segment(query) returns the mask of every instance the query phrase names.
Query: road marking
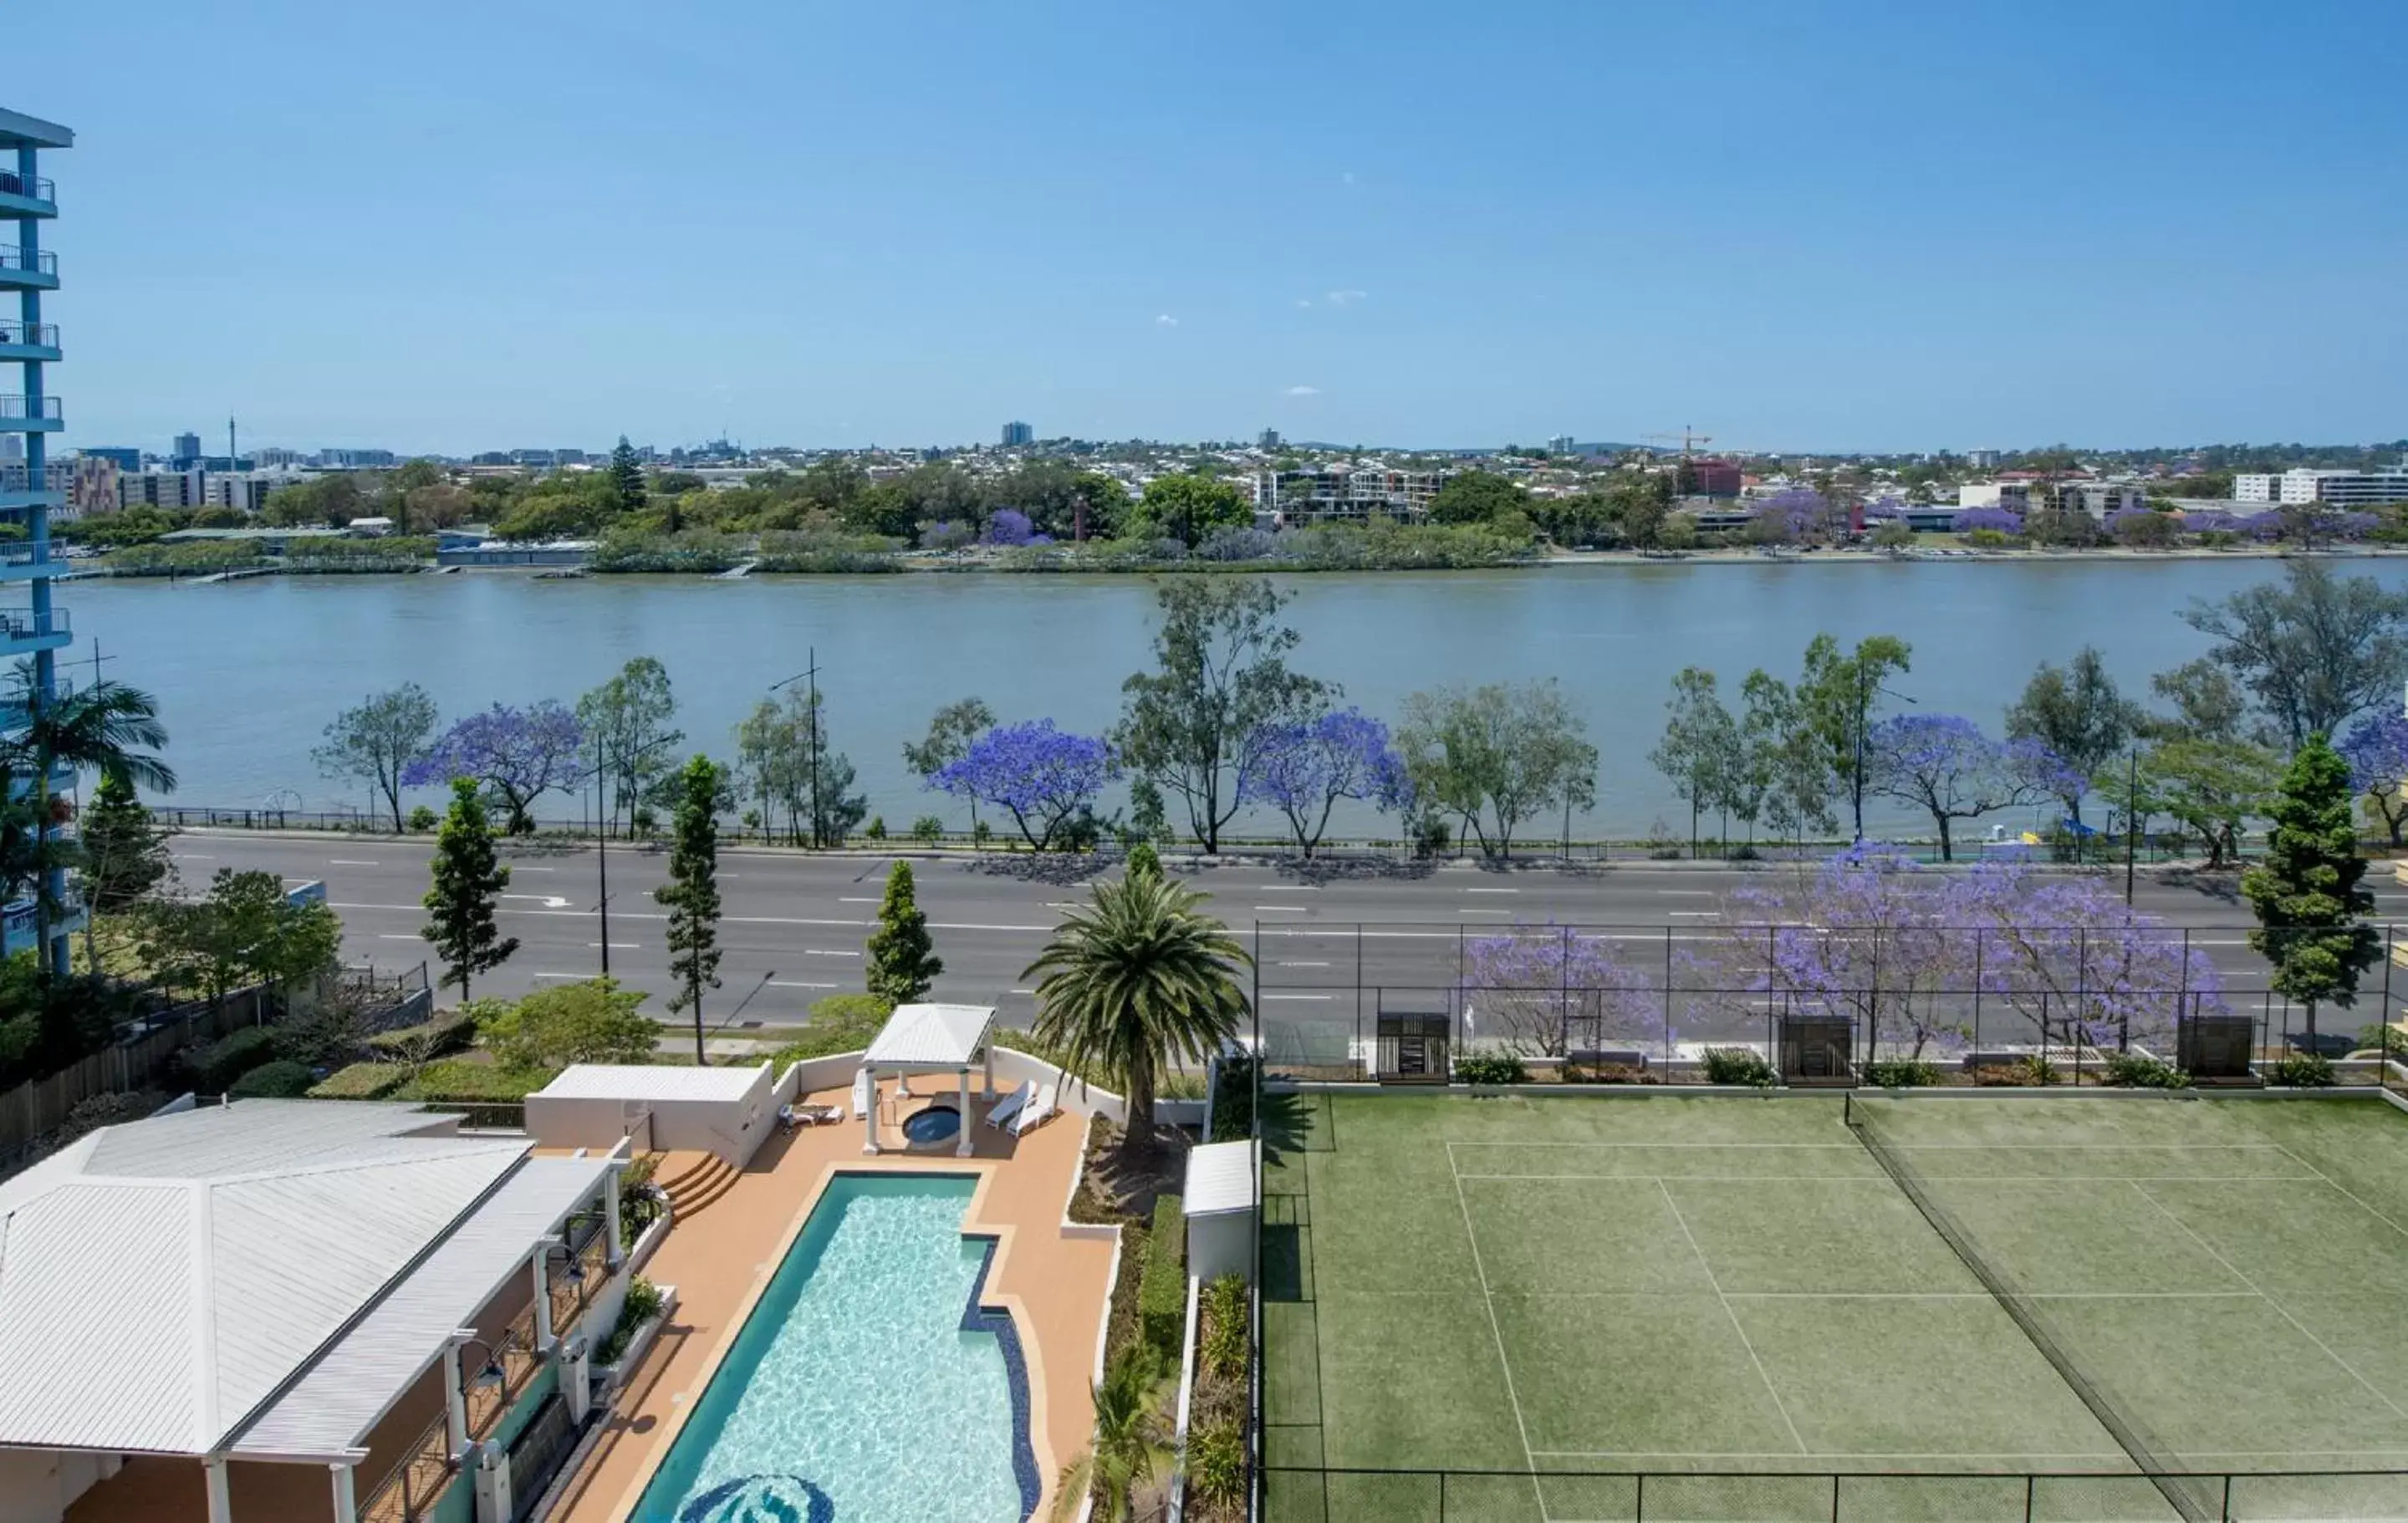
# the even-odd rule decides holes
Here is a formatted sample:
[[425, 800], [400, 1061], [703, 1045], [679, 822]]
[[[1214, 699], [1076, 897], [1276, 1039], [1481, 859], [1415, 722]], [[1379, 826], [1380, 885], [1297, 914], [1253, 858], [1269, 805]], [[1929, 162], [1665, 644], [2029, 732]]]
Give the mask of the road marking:
[[362, 867], [378, 867], [380, 863], [373, 861], [329, 859], [328, 865]]
[[538, 866], [512, 862], [511, 867], [514, 875], [518, 873], [553, 873], [558, 869], [549, 866]]
[[1037, 991], [1034, 988], [1015, 988], [1009, 990], [1011, 994], [1025, 995], [1035, 995]]
[[219, 859], [211, 855], [186, 853], [179, 854], [184, 860], [194, 861], [214, 861]]
[[1473, 916], [1506, 916], [1511, 912], [1501, 909], [1490, 909], [1471, 907], [1462, 907], [1456, 912], [1461, 915]]
[[1512, 888], [1467, 887], [1461, 891], [1476, 894], [1517, 894], [1521, 892], [1520, 889]]
[[1240, 888], [1254, 891], [1282, 892], [1292, 891], [1322, 891], [1320, 885], [1273, 883], [1240, 886]]
[[1666, 913], [1670, 917], [1701, 918], [1721, 918], [1722, 911], [1687, 911], [1672, 910]]
[[1329, 994], [1296, 993], [1266, 993], [1261, 997], [1266, 1001], [1297, 1001], [1327, 1002], [1335, 997]]
[[768, 987], [786, 988], [796, 988], [818, 989], [832, 989], [840, 986], [828, 983], [770, 979]]
[[878, 897], [841, 896], [838, 902], [856, 904], [878, 904], [882, 902]]
[[1280, 961], [1275, 965], [1284, 967], [1316, 967], [1325, 968], [1333, 965], [1327, 961]]
[[1675, 896], [1711, 896], [1716, 891], [1710, 890], [1677, 889], [1660, 889], [1656, 890], [1659, 895]]
[[1254, 913], [1297, 913], [1301, 914], [1312, 913], [1309, 906], [1283, 905], [1253, 905]]
[[860, 958], [864, 954], [858, 951], [806, 949], [802, 955], [810, 956], [852, 958]]
[[505, 893], [498, 896], [503, 899], [538, 900], [544, 908], [553, 910], [562, 910], [569, 908], [571, 902], [565, 897], [535, 894], [516, 894]]
[[583, 981], [595, 975], [586, 974], [579, 974], [542, 972], [536, 972], [531, 976], [536, 979]]
[[[638, 944], [625, 943], [609, 943], [609, 949], [638, 949]], [[600, 949], [603, 944], [599, 943], [589, 943], [585, 945], [590, 948]]]
[[419, 935], [411, 933], [380, 933], [379, 939], [411, 941], [420, 941], [425, 939]]

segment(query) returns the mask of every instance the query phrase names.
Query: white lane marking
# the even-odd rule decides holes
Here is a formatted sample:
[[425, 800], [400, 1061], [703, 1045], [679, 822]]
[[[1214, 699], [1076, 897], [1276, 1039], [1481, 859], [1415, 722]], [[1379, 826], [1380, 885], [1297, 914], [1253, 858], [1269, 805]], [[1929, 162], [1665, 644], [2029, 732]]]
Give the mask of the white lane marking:
[[1473, 894], [1517, 894], [1522, 891], [1516, 888], [1467, 887], [1461, 891]]
[[551, 895], [502, 893], [499, 897], [505, 899], [538, 900], [544, 908], [553, 910], [568, 909], [571, 901], [564, 897]]
[[521, 872], [531, 873], [552, 873], [558, 870], [554, 867], [531, 865], [520, 863], [511, 863], [511, 867], [514, 875]]
[[1696, 918], [1721, 918], [1722, 911], [1689, 911], [1672, 910], [1666, 913], [1670, 917]]
[[861, 958], [864, 954], [858, 951], [806, 949], [802, 955], [810, 956], [850, 958]]
[[328, 865], [362, 867], [376, 867], [380, 865], [379, 861], [355, 860], [329, 859]]
[[212, 861], [219, 860], [214, 856], [206, 854], [179, 853], [183, 860], [195, 861]]
[[[608, 945], [610, 949], [638, 949], [638, 944], [627, 943], [611, 943]], [[598, 949], [602, 947], [602, 943], [589, 943], [585, 945], [590, 948]]]
[[556, 973], [549, 972], [536, 972], [531, 976], [536, 979], [582, 981], [595, 975], [587, 974]]
[[1491, 909], [1469, 907], [1462, 907], [1457, 910], [1458, 915], [1474, 916], [1506, 916], [1511, 912], [1501, 909]]
[[1660, 889], [1654, 891], [1660, 895], [1672, 896], [1687, 896], [1711, 897], [1716, 890], [1686, 889]]
[[1273, 892], [1290, 892], [1323, 891], [1320, 885], [1272, 883], [1239, 886], [1242, 889], [1254, 891]]
[[812, 982], [772, 979], [768, 981], [770, 987], [821, 989], [831, 989], [840, 987], [833, 983]]
[[1296, 913], [1302, 914], [1312, 913], [1308, 906], [1272, 904], [1253, 906], [1254, 913]]
[[1284, 967], [1330, 967], [1331, 963], [1325, 961], [1280, 961], [1275, 965]]
[[1334, 997], [1327, 994], [1282, 993], [1266, 993], [1261, 997], [1266, 1001], [1300, 1001], [1327, 1002]]
[[421, 936], [413, 933], [380, 933], [379, 939], [408, 941], [421, 941], [424, 939]]
[[[856, 929], [871, 928], [873, 921], [844, 918], [724, 916], [723, 923]], [[931, 921], [931, 930], [1039, 934], [1052, 933], [1053, 926]], [[423, 904], [390, 904], [329, 901], [329, 907], [343, 910], [378, 911], [424, 914]], [[527, 909], [505, 906], [502, 913], [517, 916], [560, 916], [589, 917], [593, 912], [580, 909]], [[641, 920], [666, 920], [666, 913], [623, 911], [613, 912], [623, 918]], [[1439, 938], [1440, 932], [1413, 933]], [[1450, 932], [1441, 939], [1453, 939]]]
[[879, 898], [873, 897], [849, 896], [840, 896], [838, 902], [855, 904], [877, 904], [882, 902]]
[[1037, 991], [1032, 988], [1015, 988], [1009, 990], [1010, 993], [1022, 995], [1034, 995]]

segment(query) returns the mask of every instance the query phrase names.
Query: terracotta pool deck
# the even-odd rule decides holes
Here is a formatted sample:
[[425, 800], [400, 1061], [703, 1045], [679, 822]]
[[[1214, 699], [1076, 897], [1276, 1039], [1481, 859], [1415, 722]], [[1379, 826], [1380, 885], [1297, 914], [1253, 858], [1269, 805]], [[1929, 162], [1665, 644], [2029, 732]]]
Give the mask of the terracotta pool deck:
[[798, 1103], [845, 1105], [847, 1119], [770, 1137], [726, 1194], [671, 1230], [643, 1272], [652, 1282], [678, 1288], [678, 1308], [624, 1388], [596, 1446], [567, 1487], [553, 1517], [565, 1523], [624, 1523], [830, 1177], [840, 1172], [964, 1173], [982, 1176], [962, 1231], [997, 1239], [982, 1302], [1010, 1310], [1021, 1338], [1030, 1386], [1030, 1440], [1044, 1489], [1036, 1516], [1051, 1507], [1056, 1475], [1085, 1448], [1094, 1422], [1091, 1389], [1117, 1247], [1104, 1228], [1064, 1229], [1064, 1216], [1086, 1135], [1086, 1118], [1067, 1110], [1018, 1139], [982, 1124], [989, 1103], [973, 1094], [974, 1156], [904, 1151], [899, 1120], [933, 1099], [950, 1104], [956, 1091], [923, 1081], [917, 1098], [897, 1104], [892, 1084], [880, 1087], [881, 1156], [864, 1154], [864, 1122], [851, 1118], [849, 1090], [821, 1090], [798, 1098]]

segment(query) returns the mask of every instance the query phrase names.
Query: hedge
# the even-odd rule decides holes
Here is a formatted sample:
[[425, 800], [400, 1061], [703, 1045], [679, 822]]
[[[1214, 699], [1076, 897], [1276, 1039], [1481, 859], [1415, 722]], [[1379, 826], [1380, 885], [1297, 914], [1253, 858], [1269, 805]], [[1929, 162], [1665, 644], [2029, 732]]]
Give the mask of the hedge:
[[408, 1064], [365, 1061], [351, 1064], [334, 1073], [308, 1091], [311, 1098], [351, 1100], [374, 1100], [386, 1097], [410, 1076], [412, 1070]]
[[518, 1101], [546, 1086], [558, 1074], [556, 1068], [514, 1069], [454, 1059], [429, 1064], [390, 1095], [394, 1099], [484, 1103]]
[[308, 1065], [295, 1061], [279, 1060], [253, 1067], [234, 1081], [226, 1092], [230, 1098], [299, 1098], [308, 1094], [314, 1081], [314, 1074]]
[[364, 1045], [373, 1053], [400, 1056], [422, 1038], [432, 1038], [435, 1045], [423, 1055], [429, 1058], [447, 1057], [467, 1049], [472, 1044], [477, 1032], [476, 1023], [472, 1018], [455, 1013], [420, 1024], [381, 1032], [368, 1037]]
[[1179, 1195], [1164, 1194], [1156, 1198], [1146, 1259], [1141, 1269], [1139, 1294], [1139, 1314], [1144, 1340], [1164, 1355], [1174, 1359], [1180, 1352], [1183, 1335], [1185, 1299], [1183, 1201]]
[[272, 1060], [276, 1031], [265, 1025], [241, 1029], [202, 1048], [191, 1060], [195, 1092], [207, 1094], [225, 1094], [242, 1075]]

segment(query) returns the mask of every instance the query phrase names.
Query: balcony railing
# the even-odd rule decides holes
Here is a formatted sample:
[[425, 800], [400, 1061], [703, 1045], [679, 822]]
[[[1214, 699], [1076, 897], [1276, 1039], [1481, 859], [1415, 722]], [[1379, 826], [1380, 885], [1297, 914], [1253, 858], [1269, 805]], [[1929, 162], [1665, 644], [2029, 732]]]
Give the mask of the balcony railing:
[[38, 613], [29, 608], [0, 608], [0, 638], [22, 639], [71, 634], [71, 625], [65, 609], [53, 609], [47, 613]]
[[430, 1515], [454, 1476], [449, 1448], [448, 1414], [437, 1416], [394, 1469], [361, 1499], [356, 1514], [361, 1523], [415, 1523]]
[[47, 420], [57, 420], [63, 418], [62, 400], [54, 396], [33, 398], [19, 394], [0, 395], [0, 419], [18, 420], [36, 418]]
[[[562, 1268], [549, 1279], [552, 1326], [555, 1338], [565, 1339], [581, 1321], [594, 1298], [599, 1295], [609, 1277], [606, 1221], [598, 1217], [580, 1219], [568, 1240], [569, 1250]], [[576, 1274], [570, 1274], [568, 1265], [575, 1265]]]
[[16, 196], [54, 203], [55, 199], [53, 180], [43, 177], [25, 177], [12, 171], [0, 171], [0, 194]]
[[[465, 1394], [469, 1439], [480, 1440], [494, 1430], [540, 1368], [544, 1359], [535, 1345], [534, 1307], [531, 1303], [492, 1345], [491, 1362], [469, 1379]], [[498, 1384], [486, 1379], [484, 1372], [497, 1366], [501, 1376]]]
[[0, 346], [27, 346], [56, 349], [60, 344], [58, 325], [47, 323], [28, 324], [18, 319], [0, 320]]
[[0, 271], [12, 271], [55, 277], [57, 273], [57, 260], [55, 252], [47, 250], [30, 251], [19, 247], [0, 247]]

